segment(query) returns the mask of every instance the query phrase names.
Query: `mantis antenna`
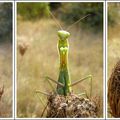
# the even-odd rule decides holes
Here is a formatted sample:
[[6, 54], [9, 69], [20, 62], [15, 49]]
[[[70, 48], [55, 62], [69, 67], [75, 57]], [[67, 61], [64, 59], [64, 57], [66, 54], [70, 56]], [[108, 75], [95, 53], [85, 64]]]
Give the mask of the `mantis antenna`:
[[67, 31], [76, 24], [78, 23], [85, 18], [91, 15], [92, 14], [89, 14], [79, 19], [68, 27], [67, 30]]
[[63, 30], [62, 26], [60, 24], [55, 17], [51, 11], [49, 10], [50, 15], [52, 16], [55, 21], [56, 25], [59, 26], [60, 29]]
[[[85, 18], [91, 15], [92, 14], [89, 14], [79, 19], [68, 27], [67, 30], [67, 31], [76, 24], [78, 23]], [[52, 16], [55, 21], [56, 25], [59, 26], [60, 29], [63, 30], [62, 26], [60, 24], [55, 17], [51, 11], [49, 10], [50, 15]]]

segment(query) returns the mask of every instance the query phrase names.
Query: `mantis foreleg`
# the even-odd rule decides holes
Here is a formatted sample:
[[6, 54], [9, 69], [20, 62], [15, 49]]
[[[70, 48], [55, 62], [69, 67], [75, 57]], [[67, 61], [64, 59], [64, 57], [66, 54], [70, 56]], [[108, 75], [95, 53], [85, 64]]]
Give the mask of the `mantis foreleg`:
[[61, 83], [47, 76], [45, 77], [49, 82], [49, 80], [58, 85], [61, 87], [63, 87], [65, 86]]
[[[52, 89], [53, 91], [53, 92], [57, 93], [56, 89], [54, 88], [51, 82], [52, 82], [60, 86], [60, 87], [64, 87], [65, 86], [61, 83], [55, 80], [48, 76], [46, 76], [42, 78], [45, 78], [45, 81], [46, 79]], [[45, 92], [37, 91], [38, 92], [42, 94], [47, 95]]]

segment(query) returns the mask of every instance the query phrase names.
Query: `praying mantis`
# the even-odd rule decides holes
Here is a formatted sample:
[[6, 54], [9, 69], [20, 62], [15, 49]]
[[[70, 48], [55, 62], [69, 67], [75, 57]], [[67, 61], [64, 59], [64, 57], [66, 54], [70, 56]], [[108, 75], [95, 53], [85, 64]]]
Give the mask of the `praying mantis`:
[[91, 84], [90, 91], [90, 96], [91, 98], [92, 90], [92, 75], [89, 75], [86, 77], [72, 83], [71, 84], [70, 74], [69, 76], [68, 60], [68, 56], [69, 46], [68, 39], [70, 35], [70, 33], [64, 30], [60, 30], [59, 29], [58, 34], [59, 39], [58, 44], [59, 57], [60, 61], [59, 72], [58, 82], [55, 80], [47, 76], [45, 77], [47, 81], [48, 79], [49, 83], [51, 81], [57, 84], [57, 88], [56, 90], [57, 94], [66, 96], [71, 93], [72, 93], [72, 87], [85, 80], [90, 80]]
[[[62, 28], [57, 22], [55, 18], [51, 12], [50, 12], [53, 17], [58, 25], [59, 25], [61, 30], [60, 30], [57, 32], [59, 40], [58, 39], [57, 49], [58, 47], [59, 61], [59, 72], [58, 81], [55, 80], [50, 77], [46, 76], [45, 77], [47, 81], [48, 81], [52, 88], [53, 88], [51, 82], [55, 83], [57, 86], [56, 90], [54, 92], [59, 95], [68, 96], [66, 95], [72, 94], [73, 90], [72, 91], [72, 87], [80, 83], [85, 80], [90, 80], [90, 93], [89, 98], [91, 98], [92, 92], [92, 75], [88, 75], [88, 76], [76, 81], [72, 83], [71, 78], [70, 80], [70, 76], [68, 64], [68, 57], [69, 47], [69, 43], [68, 38], [70, 37], [70, 33], [67, 31], [62, 29]], [[38, 90], [37, 89], [36, 93], [41, 93], [45, 95], [49, 96], [49, 94], [44, 92], [42, 92]], [[73, 24], [68, 28], [70, 28], [75, 24], [77, 23], [82, 19], [88, 16], [88, 15], [80, 19]], [[80, 93], [82, 94], [78, 94], [80, 95], [87, 94], [85, 93]], [[41, 101], [42, 103], [42, 100]]]

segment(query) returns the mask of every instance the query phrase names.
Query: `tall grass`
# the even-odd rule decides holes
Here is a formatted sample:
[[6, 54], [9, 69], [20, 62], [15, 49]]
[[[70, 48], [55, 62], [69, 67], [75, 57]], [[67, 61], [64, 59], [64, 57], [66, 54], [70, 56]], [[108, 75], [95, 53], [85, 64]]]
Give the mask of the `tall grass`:
[[[109, 12], [108, 17], [111, 16], [111, 20], [109, 17], [108, 21], [109, 19], [108, 35], [108, 79], [109, 79], [113, 71], [113, 69], [118, 61], [119, 59], [120, 61], [120, 42], [119, 37], [120, 39], [120, 34], [118, 33], [120, 30], [120, 21], [119, 23], [120, 15], [120, 4], [118, 3], [110, 3], [109, 2], [108, 7]], [[110, 113], [108, 112], [108, 116], [111, 117], [112, 117]], [[108, 111], [110, 110], [109, 105], [108, 107]], [[114, 100], [113, 102], [115, 102]], [[115, 100], [115, 97], [114, 98]]]
[[0, 104], [0, 117], [12, 117], [12, 47], [11, 43], [7, 42], [5, 43], [0, 43], [0, 67], [1, 65], [0, 70], [0, 89], [4, 84], [4, 92], [1, 99]]

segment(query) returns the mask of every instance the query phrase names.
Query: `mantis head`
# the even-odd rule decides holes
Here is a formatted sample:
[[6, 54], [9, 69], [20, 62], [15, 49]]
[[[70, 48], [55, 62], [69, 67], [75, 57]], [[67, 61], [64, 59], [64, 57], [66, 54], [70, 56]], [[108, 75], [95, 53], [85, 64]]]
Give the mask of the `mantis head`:
[[70, 35], [70, 33], [66, 31], [62, 30], [60, 30], [58, 31], [58, 35], [60, 39], [60, 40], [64, 40], [68, 39], [68, 38]]

